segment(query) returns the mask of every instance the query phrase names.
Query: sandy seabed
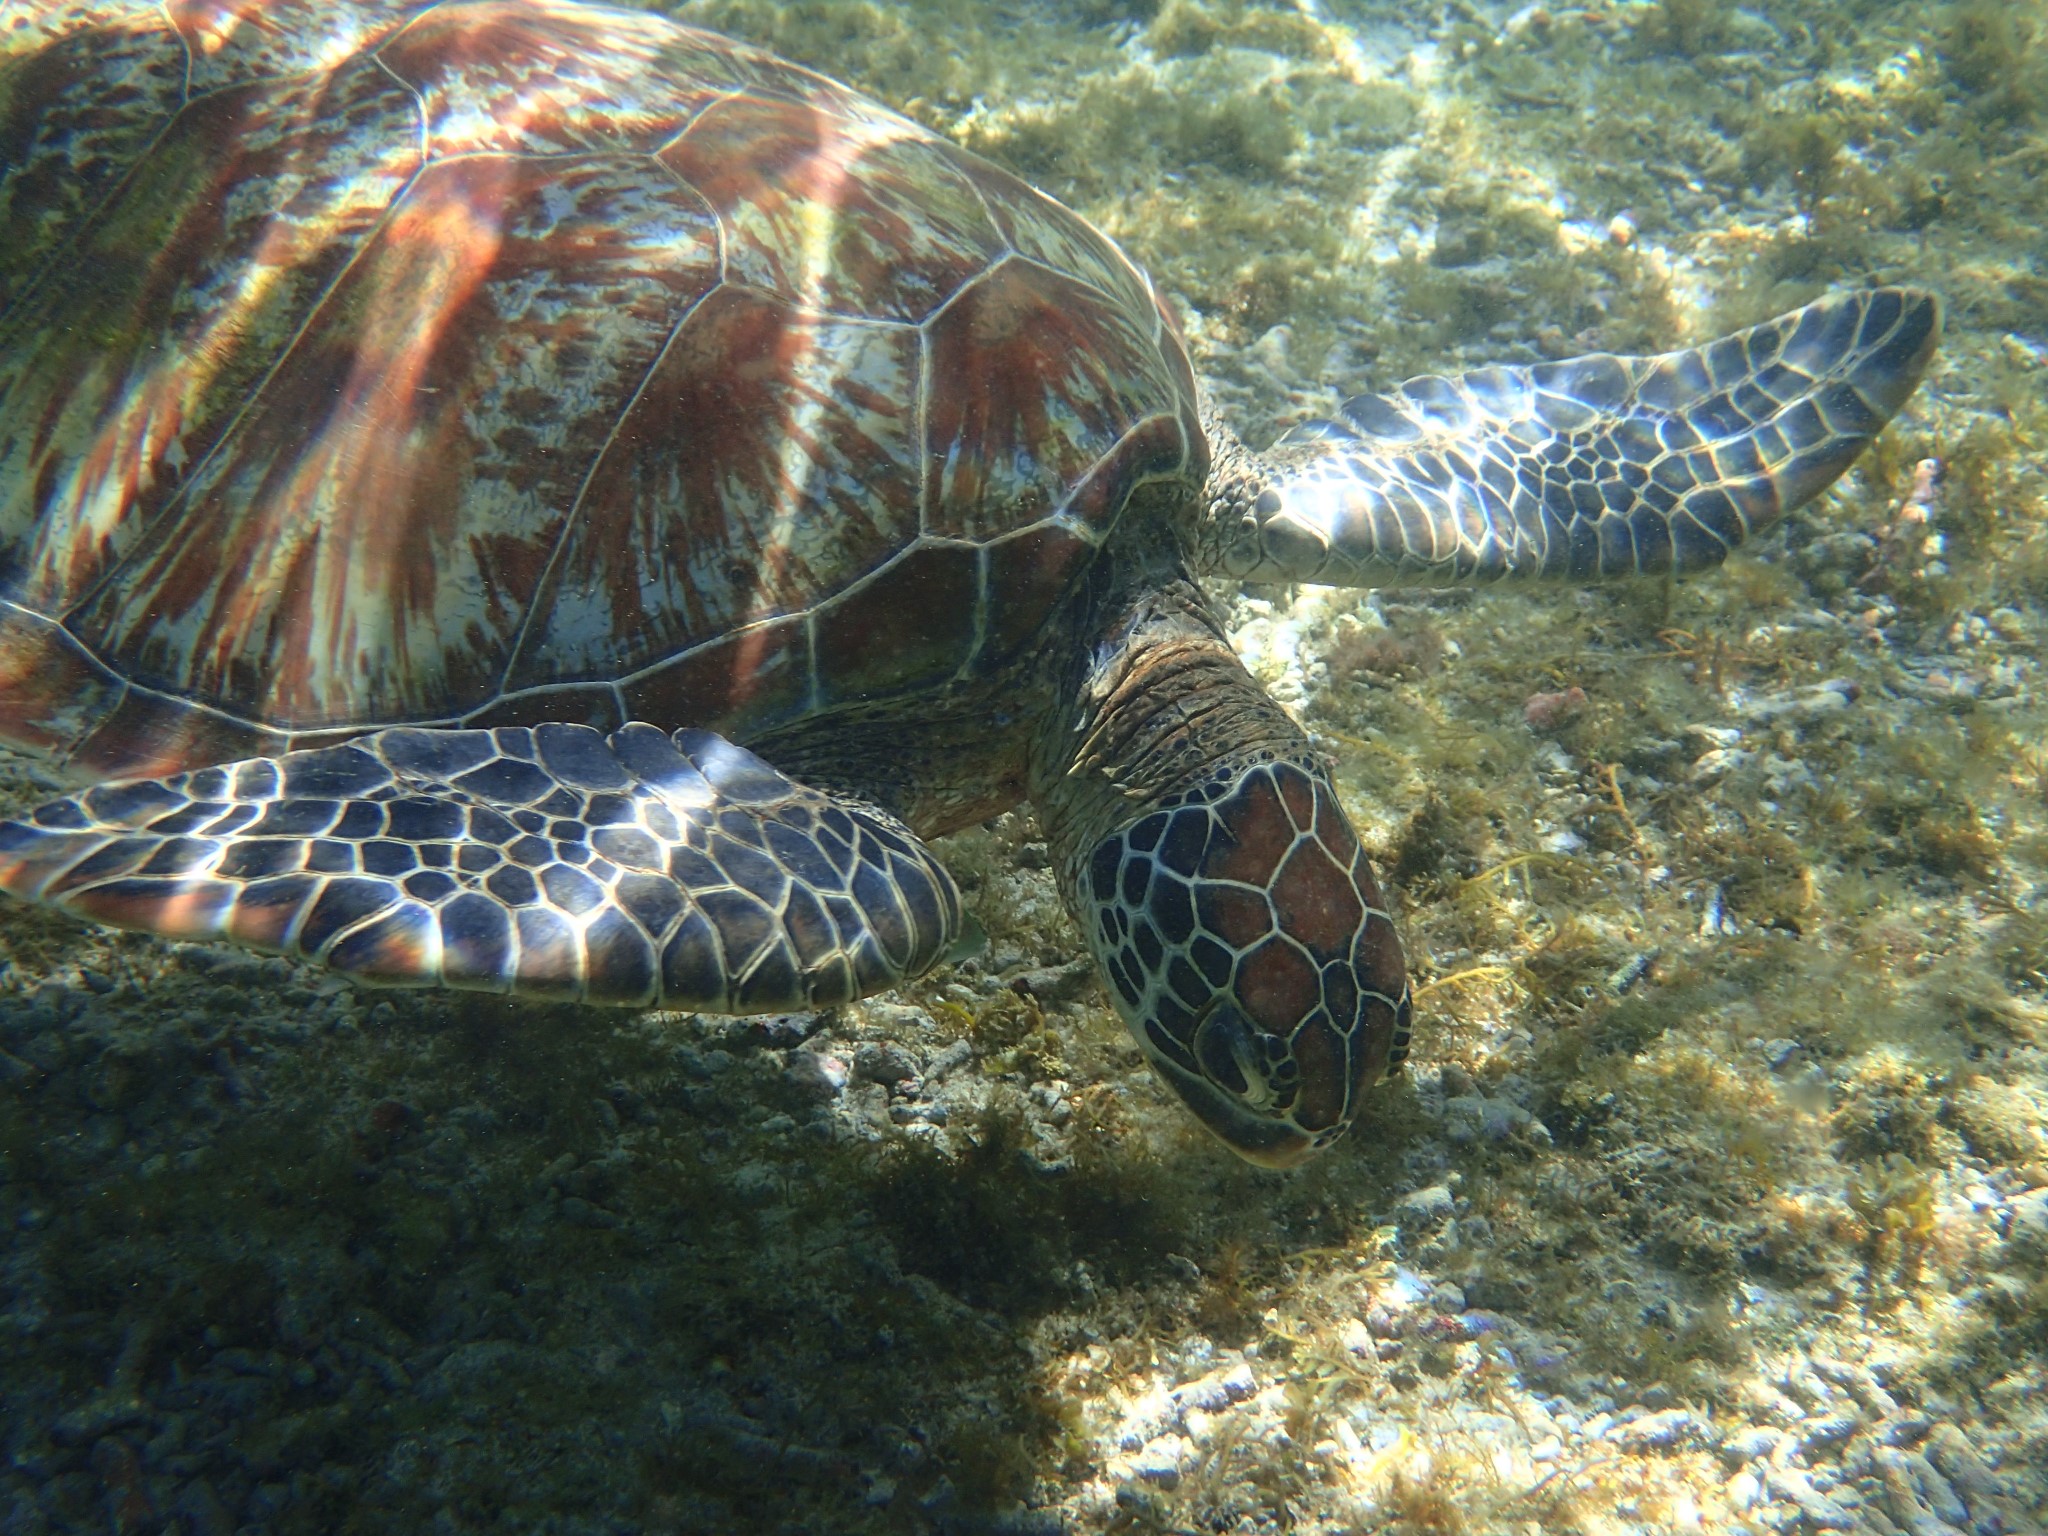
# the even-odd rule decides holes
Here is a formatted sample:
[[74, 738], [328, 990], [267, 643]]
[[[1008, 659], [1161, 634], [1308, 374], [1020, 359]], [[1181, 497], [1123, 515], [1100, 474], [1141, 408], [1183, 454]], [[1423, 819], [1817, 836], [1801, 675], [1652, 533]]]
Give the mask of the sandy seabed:
[[364, 992], [284, 961], [95, 932], [19, 907], [0, 912], [0, 1532], [219, 1532], [1727, 1532], [2020, 1533], [2048, 1525], [2048, 709], [2038, 663], [2048, 624], [2048, 24], [2029, 6], [1788, 0], [1566, 6], [1192, 3], [706, 3], [676, 14], [763, 41], [866, 88], [1068, 200], [1126, 244], [1182, 310], [1199, 371], [1251, 441], [1413, 372], [1695, 341], [1856, 281], [1916, 281], [1943, 293], [1951, 320], [1937, 369], [1900, 422], [1834, 491], [1714, 576], [1684, 585], [1446, 594], [1220, 590], [1246, 660], [1317, 736], [1392, 888], [1421, 991], [1414, 1060], [1343, 1147], [1295, 1175], [1255, 1173], [1207, 1140], [1149, 1074], [1096, 988], [1025, 816], [946, 846], [991, 946], [897, 995], [828, 1015], [735, 1021]]

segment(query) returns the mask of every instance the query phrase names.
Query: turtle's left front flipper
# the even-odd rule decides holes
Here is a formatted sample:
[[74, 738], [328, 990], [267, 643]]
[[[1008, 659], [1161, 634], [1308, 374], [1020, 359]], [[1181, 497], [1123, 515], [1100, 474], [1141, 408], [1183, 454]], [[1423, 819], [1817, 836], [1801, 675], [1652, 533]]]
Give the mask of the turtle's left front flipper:
[[335, 747], [96, 787], [0, 826], [0, 889], [102, 922], [183, 939], [223, 939], [308, 958], [379, 984], [448, 986], [628, 1005], [656, 1003], [736, 1014], [824, 1006], [883, 990], [934, 965], [963, 927], [958, 894], [942, 865], [904, 826], [872, 807], [794, 783], [758, 757], [710, 733], [633, 724], [608, 737], [580, 725], [491, 730], [388, 729]]
[[1577, 579], [1692, 571], [1717, 564], [1737, 545], [1820, 492], [1842, 473], [1914, 391], [1932, 357], [1942, 327], [1939, 302], [1924, 291], [1890, 288], [1839, 294], [1705, 347], [1652, 357], [1597, 355], [1533, 366], [1488, 368], [1458, 377], [1412, 379], [1393, 395], [1352, 398], [1335, 418], [1294, 428], [1264, 456], [1244, 452], [1222, 433], [1197, 552], [1206, 567], [1244, 579], [1372, 586], [1543, 576]]

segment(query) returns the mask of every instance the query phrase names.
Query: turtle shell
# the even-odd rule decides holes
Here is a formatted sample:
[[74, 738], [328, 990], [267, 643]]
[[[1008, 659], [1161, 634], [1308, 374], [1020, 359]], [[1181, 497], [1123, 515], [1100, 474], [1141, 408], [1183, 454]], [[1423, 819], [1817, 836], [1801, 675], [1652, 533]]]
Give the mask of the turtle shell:
[[1174, 328], [1143, 275], [1090, 225], [1013, 177], [850, 90], [759, 50], [651, 16], [548, 0], [407, 6], [368, 0], [77, 0], [35, 8], [0, 43], [0, 735], [93, 777], [281, 751], [394, 722], [646, 721], [707, 726], [743, 740], [815, 712], [988, 676], [1023, 652], [1146, 481], [1192, 487], [1207, 468], [1190, 373]]

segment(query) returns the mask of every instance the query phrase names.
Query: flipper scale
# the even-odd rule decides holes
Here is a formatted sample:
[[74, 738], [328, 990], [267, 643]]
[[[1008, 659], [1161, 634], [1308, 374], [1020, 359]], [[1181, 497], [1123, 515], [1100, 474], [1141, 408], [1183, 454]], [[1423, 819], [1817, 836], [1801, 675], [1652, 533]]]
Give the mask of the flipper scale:
[[[105, 922], [182, 939], [224, 939], [320, 962], [374, 984], [444, 986], [606, 1003], [756, 1012], [839, 1003], [917, 975], [944, 955], [963, 923], [957, 892], [940, 864], [910, 832], [878, 809], [793, 782], [755, 755], [705, 731], [667, 735], [641, 724], [607, 736], [581, 725], [490, 732], [395, 729], [315, 751], [94, 788], [0, 826], [0, 889]], [[834, 930], [824, 911], [847, 913]]]
[[1348, 400], [1335, 418], [1294, 427], [1264, 459], [1225, 447], [1238, 463], [1218, 474], [1199, 551], [1213, 567], [1240, 578], [1367, 586], [1544, 576], [1580, 579], [1695, 571], [1711, 564], [1835, 480], [1902, 406], [1929, 364], [1941, 328], [1940, 303], [1917, 289], [1878, 289], [1836, 295], [1705, 347], [1653, 357], [1591, 356], [1550, 363], [1411, 380], [1390, 394]]

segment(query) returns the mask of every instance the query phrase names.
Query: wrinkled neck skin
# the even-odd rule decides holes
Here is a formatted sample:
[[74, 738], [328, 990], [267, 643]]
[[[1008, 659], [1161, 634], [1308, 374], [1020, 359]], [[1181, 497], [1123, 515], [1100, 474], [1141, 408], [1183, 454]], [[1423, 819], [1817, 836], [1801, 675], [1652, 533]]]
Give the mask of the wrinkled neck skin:
[[1300, 728], [1252, 681], [1226, 640], [1212, 608], [1194, 581], [1183, 576], [1118, 603], [1090, 650], [1078, 686], [1067, 691], [1068, 706], [1054, 714], [1034, 747], [1030, 787], [1052, 851], [1063, 895], [1077, 915], [1085, 914], [1090, 901], [1080, 882], [1087, 858], [1100, 841], [1162, 803], [1241, 764], [1279, 759], [1310, 763], [1314, 756]]

